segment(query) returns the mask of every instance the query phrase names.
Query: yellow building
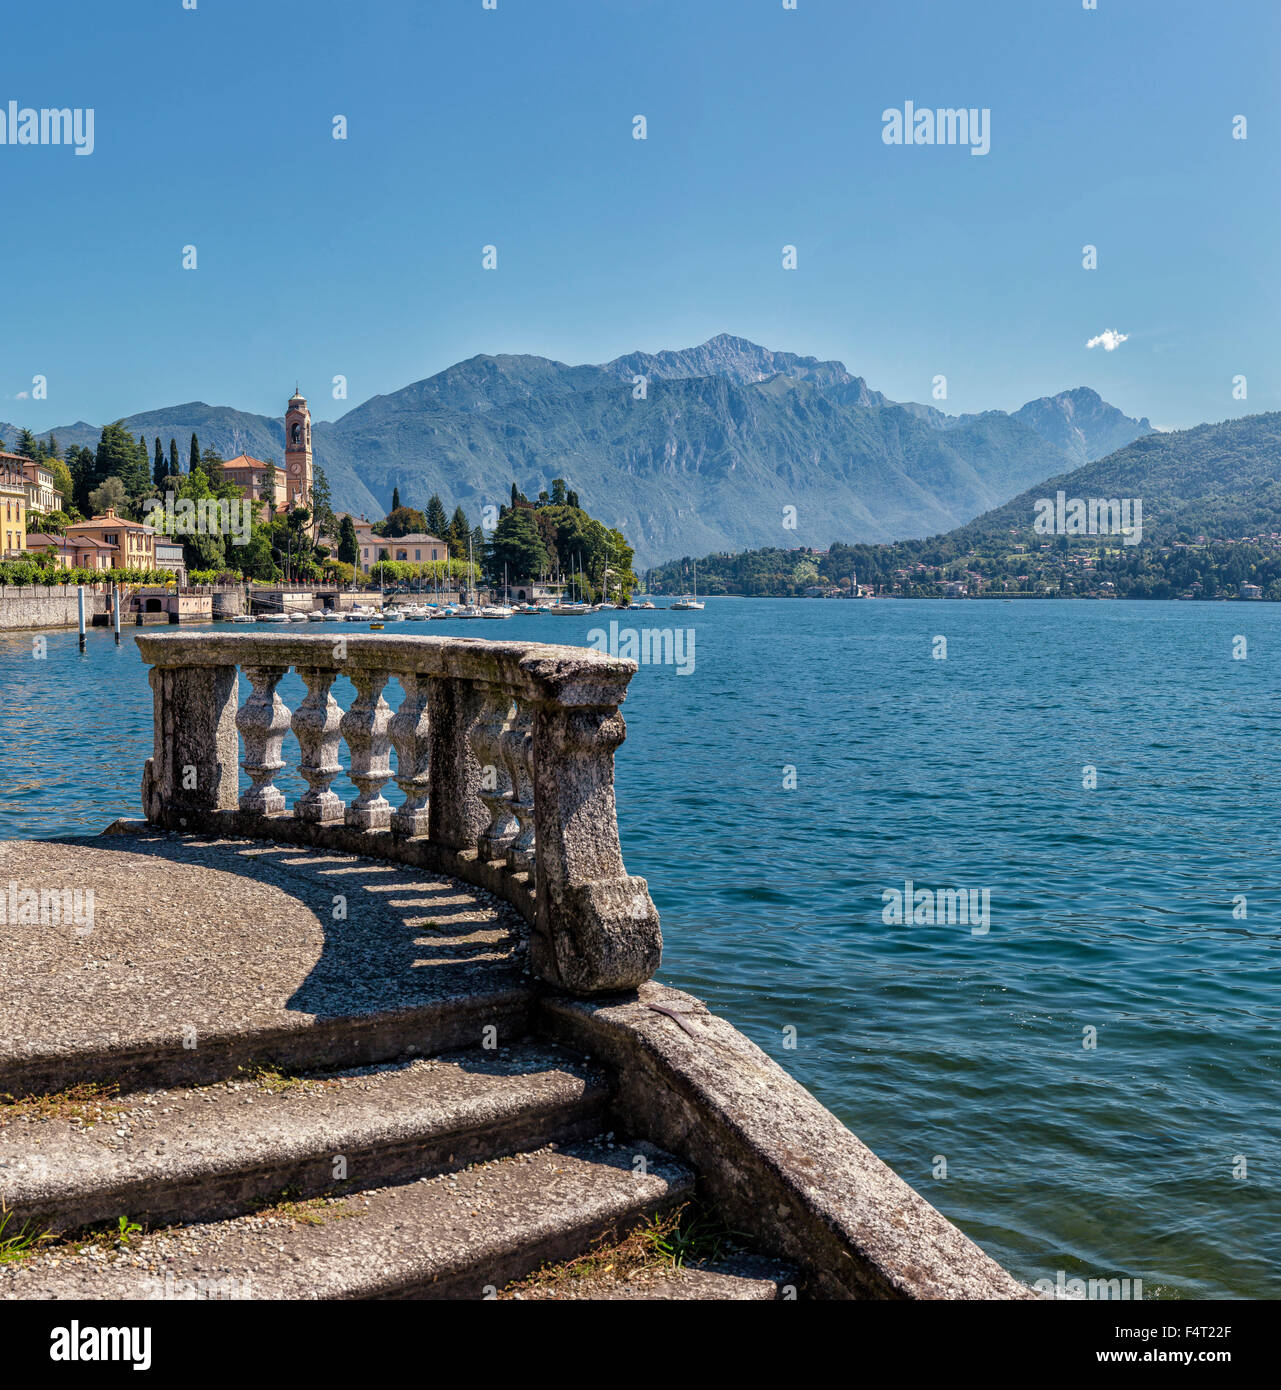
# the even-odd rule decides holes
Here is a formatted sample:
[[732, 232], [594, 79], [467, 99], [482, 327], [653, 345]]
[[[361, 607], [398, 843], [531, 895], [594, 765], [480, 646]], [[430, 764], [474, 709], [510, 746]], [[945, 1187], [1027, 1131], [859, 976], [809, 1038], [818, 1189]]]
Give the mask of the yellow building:
[[110, 567], [155, 570], [155, 530], [150, 526], [119, 517], [114, 508], [108, 508], [102, 514], [67, 527], [66, 535], [69, 540], [91, 538], [111, 548]]
[[53, 470], [46, 464], [24, 455], [0, 451], [0, 471], [19, 474], [23, 480], [26, 488], [28, 513], [47, 515], [63, 508], [64, 500], [55, 487]]
[[22, 555], [26, 553], [26, 524], [27, 492], [26, 481], [21, 473], [0, 470], [0, 558]]

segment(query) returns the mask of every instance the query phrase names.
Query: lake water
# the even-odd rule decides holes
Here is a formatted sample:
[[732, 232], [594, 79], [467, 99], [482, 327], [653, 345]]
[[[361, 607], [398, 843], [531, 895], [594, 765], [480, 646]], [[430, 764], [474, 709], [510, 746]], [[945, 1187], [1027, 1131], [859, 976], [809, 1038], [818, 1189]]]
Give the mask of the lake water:
[[[1281, 607], [1262, 604], [712, 600], [703, 613], [617, 613], [620, 627], [677, 626], [696, 630], [694, 671], [643, 666], [624, 706], [630, 734], [618, 757], [619, 817], [627, 867], [648, 879], [666, 933], [663, 979], [703, 997], [800, 1079], [890, 1165], [1019, 1277], [1141, 1278], [1145, 1297], [1281, 1297], [1281, 1120], [1278, 1116], [1281, 962], [1281, 717]], [[137, 815], [140, 769], [151, 748], [151, 691], [129, 633], [120, 649], [100, 630], [79, 655], [75, 633], [47, 633], [48, 658], [33, 661], [31, 634], [1, 635], [0, 838], [97, 831], [118, 814]], [[883, 893], [908, 879], [919, 888], [989, 890], [990, 926], [884, 922]], [[602, 617], [518, 617], [504, 624], [405, 624], [389, 630], [583, 643]], [[292, 675], [281, 694], [295, 708], [302, 686]]]

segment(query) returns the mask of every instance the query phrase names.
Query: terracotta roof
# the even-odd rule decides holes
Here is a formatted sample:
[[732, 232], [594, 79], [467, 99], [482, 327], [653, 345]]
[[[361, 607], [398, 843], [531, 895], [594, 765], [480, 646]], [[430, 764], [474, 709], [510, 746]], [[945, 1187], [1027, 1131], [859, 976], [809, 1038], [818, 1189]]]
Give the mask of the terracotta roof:
[[399, 537], [378, 537], [379, 541], [390, 546], [419, 545], [431, 544], [442, 545], [448, 544], [440, 538], [422, 533], [412, 533]]
[[265, 469], [271, 466], [268, 461], [258, 459], [243, 453], [234, 458], [223, 462], [222, 466], [224, 470], [246, 471], [252, 468]]
[[34, 545], [41, 546], [47, 543], [51, 544], [55, 543], [65, 545], [71, 548], [94, 548], [112, 551], [115, 547], [88, 536], [60, 536], [43, 533], [28, 533], [27, 538], [28, 546]]
[[110, 515], [103, 513], [84, 521], [74, 523], [67, 528], [68, 534], [72, 531], [92, 526], [96, 529], [100, 529], [104, 527], [120, 527], [121, 529], [140, 530], [149, 534], [154, 534], [154, 528], [143, 523], [136, 522], [114, 515]]

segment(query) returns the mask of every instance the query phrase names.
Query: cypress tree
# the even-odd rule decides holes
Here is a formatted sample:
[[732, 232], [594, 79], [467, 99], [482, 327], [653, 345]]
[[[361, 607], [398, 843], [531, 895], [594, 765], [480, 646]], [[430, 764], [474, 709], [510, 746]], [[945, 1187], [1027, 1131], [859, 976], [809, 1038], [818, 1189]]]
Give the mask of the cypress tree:
[[178, 451], [175, 437], [171, 437], [169, 448], [169, 471], [172, 476], [180, 476], [180, 470], [178, 458]]
[[337, 558], [344, 563], [359, 567], [359, 555], [358, 540], [353, 520], [350, 515], [344, 514], [340, 524], [340, 531], [337, 552]]
[[193, 432], [191, 439], [189, 462], [189, 471], [194, 471], [200, 467], [201, 459], [200, 450], [195, 432]]
[[159, 437], [154, 438], [154, 455], [153, 480], [156, 487], [161, 488], [164, 484], [168, 471], [164, 454]]
[[398, 487], [394, 487], [393, 490], [391, 510], [393, 512], [399, 509], [401, 505]]
[[462, 507], [458, 505], [450, 524], [448, 537], [451, 553], [454, 558], [466, 559], [468, 548], [468, 539], [471, 533], [470, 523]]

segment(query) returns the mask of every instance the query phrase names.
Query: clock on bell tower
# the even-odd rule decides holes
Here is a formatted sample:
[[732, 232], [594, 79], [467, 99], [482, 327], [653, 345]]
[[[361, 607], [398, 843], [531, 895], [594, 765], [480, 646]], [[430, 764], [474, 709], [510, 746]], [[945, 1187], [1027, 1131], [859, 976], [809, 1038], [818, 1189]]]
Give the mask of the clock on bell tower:
[[285, 421], [286, 436], [285, 457], [285, 504], [289, 509], [299, 505], [310, 506], [313, 483], [313, 464], [310, 415], [306, 399], [297, 392], [289, 401]]

